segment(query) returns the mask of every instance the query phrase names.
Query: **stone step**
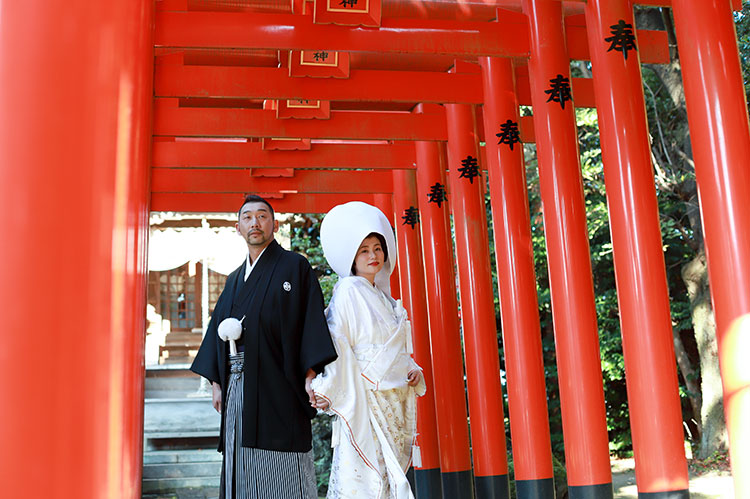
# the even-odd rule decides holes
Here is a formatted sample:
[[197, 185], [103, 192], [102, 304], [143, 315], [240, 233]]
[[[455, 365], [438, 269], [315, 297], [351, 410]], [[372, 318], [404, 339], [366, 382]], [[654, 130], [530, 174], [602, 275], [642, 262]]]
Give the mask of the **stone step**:
[[142, 494], [142, 499], [218, 499], [219, 489], [218, 487], [213, 487], [209, 488], [184, 488], [162, 494], [158, 493], [154, 494]]
[[202, 436], [194, 434], [187, 436], [181, 436], [169, 433], [162, 434], [152, 434], [145, 436], [144, 447], [145, 451], [170, 450], [190, 450], [198, 448], [207, 449], [217, 449], [219, 440], [218, 435], [206, 435]]
[[214, 437], [219, 437], [219, 430], [186, 430], [182, 431], [178, 430], [163, 430], [165, 431], [160, 431], [144, 433], [144, 438], [148, 440], [161, 439], [159, 440], [172, 439], [196, 439]]
[[[193, 357], [197, 352], [199, 348], [199, 345], [174, 344], [174, 345], [159, 346], [161, 357], [165, 358], [186, 357]], [[184, 363], [188, 361], [183, 360]]]
[[[153, 390], [159, 390], [192, 391], [196, 391], [200, 385], [200, 377], [192, 372], [191, 375], [168, 377], [150, 377], [145, 379], [145, 388], [146, 392]], [[147, 394], [145, 398], [150, 398]]]
[[[203, 443], [208, 439], [214, 439], [219, 436], [220, 416], [212, 407], [210, 396], [201, 398], [151, 399], [145, 399], [144, 422], [144, 449], [149, 450], [156, 450], [165, 441], [171, 439], [181, 439], [180, 445], [184, 446], [186, 440], [194, 439], [197, 444]], [[204, 445], [196, 445], [197, 448], [205, 448]]]
[[171, 493], [178, 497], [181, 497], [180, 490], [189, 488], [194, 489], [207, 489], [211, 490], [215, 489], [215, 496], [209, 493], [202, 496], [193, 496], [196, 497], [218, 497], [220, 477], [219, 475], [212, 477], [169, 478], [155, 479], [144, 479], [142, 482], [142, 494], [159, 494]]
[[190, 450], [171, 450], [149, 451], [144, 453], [144, 465], [178, 463], [220, 462], [223, 456], [214, 449], [192, 449]]
[[200, 345], [202, 340], [200, 337], [194, 338], [171, 338], [168, 334], [165, 339], [165, 344], [164, 348], [171, 348], [174, 346], [189, 346], [192, 348], [198, 348]]
[[174, 356], [168, 357], [164, 357], [160, 360], [164, 365], [177, 364], [190, 363], [194, 360], [195, 356], [184, 356], [182, 355], [178, 356]]
[[150, 365], [146, 366], [146, 379], [155, 378], [168, 378], [191, 377], [197, 376], [189, 369], [191, 365], [188, 361], [182, 364], [177, 364], [163, 365], [165, 364]]
[[167, 333], [165, 337], [167, 339], [174, 338], [174, 339], [194, 341], [197, 338], [200, 342], [203, 336], [201, 332], [177, 331], [172, 331]]
[[212, 462], [185, 463], [151, 464], [143, 467], [143, 479], [164, 479], [183, 478], [206, 477], [212, 477], [218, 481], [221, 471], [221, 462], [210, 461]]
[[164, 390], [146, 390], [145, 397], [149, 399], [166, 399], [183, 398], [204, 397], [211, 392], [199, 393], [197, 392], [197, 385], [185, 390], [176, 390], [172, 389]]
[[146, 399], [144, 405], [144, 433], [154, 432], [171, 431], [195, 431], [218, 430], [220, 422], [220, 416], [212, 406], [210, 396], [195, 398]]

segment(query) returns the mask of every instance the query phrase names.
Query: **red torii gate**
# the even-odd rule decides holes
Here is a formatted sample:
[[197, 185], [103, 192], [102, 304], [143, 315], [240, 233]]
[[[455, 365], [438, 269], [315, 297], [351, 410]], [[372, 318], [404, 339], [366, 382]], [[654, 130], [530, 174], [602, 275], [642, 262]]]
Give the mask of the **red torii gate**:
[[[639, 62], [665, 62], [667, 51], [662, 33], [638, 31], [638, 50], [625, 58], [602, 41], [619, 20], [634, 25], [631, 1], [498, 0], [492, 4], [380, 1], [360, 22], [380, 24], [380, 29], [315, 24], [300, 2], [186, 0], [119, 1], [96, 7], [79, 0], [40, 8], [30, 2], [2, 6], [0, 40], [0, 166], [5, 174], [1, 198], [14, 240], [0, 251], [9, 268], [1, 287], [11, 333], [4, 335], [0, 358], [10, 410], [2, 410], [0, 476], [10, 498], [34, 491], [49, 497], [137, 497], [140, 491], [145, 273], [149, 210], [234, 211], [240, 193], [254, 189], [270, 196], [278, 211], [322, 212], [341, 202], [357, 198], [383, 206], [399, 217], [407, 207], [419, 207], [421, 233], [398, 224], [402, 293], [414, 319], [416, 354], [427, 372], [434, 398], [420, 399], [421, 468], [416, 471], [419, 497], [472, 497], [472, 475], [478, 497], [507, 497], [507, 461], [481, 182], [466, 182], [457, 169], [470, 155], [489, 171], [500, 287], [516, 483], [519, 497], [550, 497], [552, 474], [522, 152], [495, 143], [494, 128], [508, 120], [519, 124], [522, 141], [537, 141], [548, 252], [570, 497], [612, 497], [593, 298], [573, 110], [549, 100], [544, 91], [555, 75], [570, 78], [569, 59], [591, 59], [595, 78], [571, 80], [576, 106], [598, 106], [620, 306], [638, 486], [643, 497], [688, 497], [666, 283], [648, 144]], [[748, 121], [734, 35], [729, 0], [648, 0], [635, 4], [673, 7], [693, 136], [707, 137], [693, 144], [707, 246], [737, 497], [750, 494], [750, 478], [738, 470], [750, 468], [750, 377], [742, 364], [750, 336], [750, 220], [741, 203], [750, 196]], [[454, 216], [472, 436], [470, 457], [448, 205]], [[312, 49], [336, 52], [350, 65], [310, 70], [315, 78], [294, 78]], [[329, 100], [329, 119], [282, 119], [291, 101]], [[430, 186], [450, 185], [449, 199], [441, 205], [428, 201]], [[518, 105], [533, 105], [534, 118], [519, 118]], [[262, 107], [263, 99], [278, 99], [277, 109]]]

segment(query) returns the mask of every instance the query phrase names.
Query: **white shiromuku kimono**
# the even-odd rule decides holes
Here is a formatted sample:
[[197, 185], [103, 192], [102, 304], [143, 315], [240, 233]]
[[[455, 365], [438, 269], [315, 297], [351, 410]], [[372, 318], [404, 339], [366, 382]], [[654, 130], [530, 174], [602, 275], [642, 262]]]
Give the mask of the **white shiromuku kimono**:
[[327, 399], [330, 405], [327, 412], [334, 415], [332, 443], [334, 450], [328, 493], [328, 499], [358, 497], [378, 499], [400, 499], [413, 498], [405, 473], [411, 464], [412, 449], [416, 434], [416, 397], [424, 394], [426, 389], [423, 376], [416, 387], [407, 386], [407, 373], [420, 368], [412, 358], [410, 323], [400, 301], [396, 301], [363, 277], [349, 276], [338, 281], [326, 314], [328, 324], [339, 358], [325, 367], [325, 371], [313, 380], [314, 393]]

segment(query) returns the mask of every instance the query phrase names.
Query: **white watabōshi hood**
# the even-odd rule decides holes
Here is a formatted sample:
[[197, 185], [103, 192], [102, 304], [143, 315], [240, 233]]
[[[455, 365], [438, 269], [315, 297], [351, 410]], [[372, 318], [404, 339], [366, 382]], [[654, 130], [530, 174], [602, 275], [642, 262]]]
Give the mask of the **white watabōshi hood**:
[[396, 243], [393, 230], [388, 220], [381, 210], [371, 205], [357, 201], [339, 205], [330, 210], [321, 223], [320, 238], [324, 254], [330, 266], [340, 278], [351, 276], [351, 269], [357, 250], [364, 239], [371, 233], [377, 233], [385, 237], [388, 253], [388, 258], [383, 267], [375, 276], [375, 285], [390, 296], [390, 276], [395, 266], [397, 255]]

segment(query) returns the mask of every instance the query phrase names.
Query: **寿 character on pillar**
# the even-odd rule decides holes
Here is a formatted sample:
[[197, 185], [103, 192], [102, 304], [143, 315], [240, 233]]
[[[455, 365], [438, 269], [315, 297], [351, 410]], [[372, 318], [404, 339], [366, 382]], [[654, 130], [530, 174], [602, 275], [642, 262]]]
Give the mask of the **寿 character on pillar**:
[[480, 175], [479, 170], [477, 159], [471, 156], [467, 156], [465, 159], [461, 160], [462, 167], [457, 169], [461, 173], [459, 178], [467, 178], [473, 185], [473, 179]]
[[419, 224], [419, 213], [417, 207], [411, 206], [404, 210], [404, 214], [401, 218], [405, 221], [401, 225], [410, 225], [413, 230], [418, 222]]
[[521, 142], [519, 129], [518, 127], [518, 123], [509, 119], [500, 125], [500, 132], [495, 135], [499, 138], [498, 144], [507, 144], [512, 151], [515, 144]]
[[559, 102], [563, 110], [565, 107], [565, 102], [572, 100], [570, 81], [569, 78], [565, 77], [561, 74], [559, 74], [554, 78], [549, 80], [550, 84], [550, 88], [543, 93], [550, 95], [546, 102]]
[[433, 184], [430, 188], [430, 192], [427, 194], [429, 203], [436, 203], [440, 208], [443, 201], [447, 201], [447, 195], [444, 184], [438, 183]]
[[617, 24], [610, 26], [612, 36], [605, 38], [605, 42], [609, 42], [610, 45], [607, 51], [619, 51], [623, 53], [625, 59], [627, 59], [629, 49], [630, 50], [637, 50], [635, 40], [635, 36], [633, 32], [633, 25], [625, 22], [624, 20], [619, 20]]

